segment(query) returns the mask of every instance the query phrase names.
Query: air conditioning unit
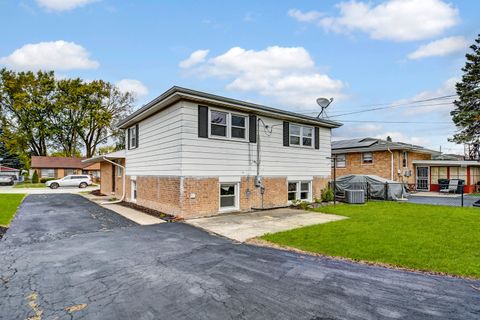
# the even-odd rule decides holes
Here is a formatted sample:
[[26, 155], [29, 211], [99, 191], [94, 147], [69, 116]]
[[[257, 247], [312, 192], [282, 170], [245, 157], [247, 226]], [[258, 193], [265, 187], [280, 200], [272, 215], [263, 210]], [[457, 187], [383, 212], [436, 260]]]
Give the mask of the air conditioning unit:
[[359, 190], [347, 190], [349, 189], [345, 190], [345, 200], [347, 203], [354, 204], [361, 204], [365, 203], [365, 191], [361, 189]]
[[412, 175], [412, 171], [410, 170], [405, 170], [404, 172], [404, 176], [407, 177], [413, 176]]

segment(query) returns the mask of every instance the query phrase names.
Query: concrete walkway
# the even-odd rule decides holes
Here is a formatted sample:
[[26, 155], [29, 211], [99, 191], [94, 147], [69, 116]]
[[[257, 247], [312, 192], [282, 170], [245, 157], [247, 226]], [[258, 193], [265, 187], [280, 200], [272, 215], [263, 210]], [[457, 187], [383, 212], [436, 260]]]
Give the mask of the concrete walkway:
[[81, 195], [93, 202], [122, 216], [140, 225], [150, 225], [162, 223], [165, 223], [166, 221], [156, 217], [147, 214], [138, 210], [120, 205], [121, 204], [107, 204], [108, 200], [111, 197], [105, 196], [94, 196], [90, 194], [83, 194]]
[[261, 236], [267, 233], [273, 233], [302, 227], [310, 225], [319, 224], [345, 219], [345, 217], [329, 214], [325, 214], [288, 208], [277, 209], [244, 213], [225, 214], [211, 217], [192, 219], [187, 220], [186, 223], [240, 242], [244, 242], [248, 239]]

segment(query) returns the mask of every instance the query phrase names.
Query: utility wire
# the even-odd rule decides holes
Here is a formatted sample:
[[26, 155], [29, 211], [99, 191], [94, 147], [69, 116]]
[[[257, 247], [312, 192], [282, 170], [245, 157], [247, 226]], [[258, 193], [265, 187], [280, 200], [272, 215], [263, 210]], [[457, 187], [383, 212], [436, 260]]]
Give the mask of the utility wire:
[[[448, 95], [429, 98], [427, 99], [415, 100], [396, 104], [392, 103], [386, 103], [378, 104], [366, 105], [359, 107], [353, 109], [368, 107], [373, 107], [373, 108], [358, 110], [346, 113], [332, 115], [329, 117], [337, 117], [345, 115], [374, 111], [378, 110], [394, 108], [403, 106], [408, 107], [426, 107], [431, 106], [450, 105], [454, 101], [435, 104], [424, 104], [416, 106], [412, 104], [414, 104], [427, 102], [440, 100], [444, 100], [458, 96], [455, 94], [451, 94], [453, 95]], [[317, 112], [311, 111], [313, 112], [302, 112], [302, 114], [312, 114]], [[350, 110], [353, 108], [349, 108]]]
[[372, 120], [339, 120], [342, 122], [361, 123], [389, 123], [396, 124], [394, 123], [401, 124], [448, 124], [454, 124], [451, 122], [435, 122], [415, 121], [392, 121]]

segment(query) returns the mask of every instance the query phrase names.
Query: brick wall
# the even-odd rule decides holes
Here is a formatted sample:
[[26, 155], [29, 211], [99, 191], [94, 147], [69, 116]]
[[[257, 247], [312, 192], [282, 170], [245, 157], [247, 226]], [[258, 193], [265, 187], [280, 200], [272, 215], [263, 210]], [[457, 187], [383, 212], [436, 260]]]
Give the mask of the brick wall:
[[[185, 218], [209, 216], [219, 214], [219, 191], [220, 183], [218, 177], [170, 177], [148, 176], [136, 176], [137, 188], [137, 196], [136, 203], [140, 205]], [[263, 197], [260, 188], [255, 187], [255, 177], [242, 177], [238, 191], [240, 211], [249, 211], [253, 209], [283, 207], [288, 205], [287, 192], [287, 177], [268, 177], [263, 179], [264, 190]], [[321, 189], [323, 189], [330, 179], [316, 176], [312, 182], [313, 197], [319, 197]], [[131, 181], [133, 177], [126, 176], [126, 200], [131, 202]], [[121, 198], [121, 179], [117, 177], [117, 189], [116, 194], [117, 198]], [[102, 186], [108, 184], [102, 182]]]
[[180, 199], [181, 215], [186, 218], [196, 216], [208, 216], [217, 214], [219, 210], [219, 182], [218, 178], [211, 177], [197, 178], [190, 177], [188, 178], [183, 178], [183, 188]]
[[[137, 190], [137, 204], [163, 212], [176, 215], [181, 215], [180, 198], [180, 177], [168, 177], [146, 176], [136, 176]], [[130, 199], [130, 191], [127, 198]]]
[[107, 195], [111, 194], [112, 190], [112, 173], [113, 175], [112, 168], [112, 164], [104, 161], [105, 162], [101, 162], [100, 168], [101, 174], [102, 179], [100, 183], [100, 189], [101, 193]]
[[[387, 179], [391, 179], [391, 154], [387, 151], [377, 151], [373, 153], [373, 164], [362, 164], [362, 153], [359, 152], [355, 153], [346, 153], [346, 164], [345, 168], [336, 168], [336, 176], [338, 177], [351, 174], [367, 174], [376, 175]], [[415, 183], [415, 175], [413, 163], [413, 160], [426, 160], [431, 159], [431, 155], [413, 152], [408, 152], [408, 161], [407, 169], [412, 171], [412, 177], [403, 177], [403, 172], [404, 170], [402, 162], [403, 157], [401, 151], [393, 151], [394, 162], [393, 175], [393, 180], [402, 182], [411, 183]], [[398, 174], [398, 170], [402, 171], [401, 175]], [[332, 169], [332, 177], [333, 175], [333, 167]]]

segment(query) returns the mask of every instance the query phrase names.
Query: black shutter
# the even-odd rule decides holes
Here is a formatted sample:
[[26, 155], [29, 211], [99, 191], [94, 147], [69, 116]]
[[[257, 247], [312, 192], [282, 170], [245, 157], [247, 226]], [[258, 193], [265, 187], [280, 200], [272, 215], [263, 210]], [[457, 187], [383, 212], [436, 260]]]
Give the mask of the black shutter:
[[319, 131], [319, 127], [315, 127], [315, 133], [314, 137], [315, 141], [315, 149], [319, 149], [320, 144], [319, 141], [320, 136]]
[[289, 122], [284, 121], [283, 124], [283, 145], [285, 146], [289, 146]]
[[255, 115], [249, 115], [249, 142], [254, 143], [258, 142], [257, 141], [257, 116]]
[[135, 147], [138, 148], [139, 144], [139, 125], [137, 124], [136, 123], [135, 130], [136, 135], [135, 140], [136, 144]]
[[127, 143], [127, 147], [130, 151], [130, 128], [128, 128], [126, 129], [127, 133], [127, 141], [126, 145]]
[[198, 137], [204, 138], [208, 138], [208, 107], [199, 105], [198, 108]]

